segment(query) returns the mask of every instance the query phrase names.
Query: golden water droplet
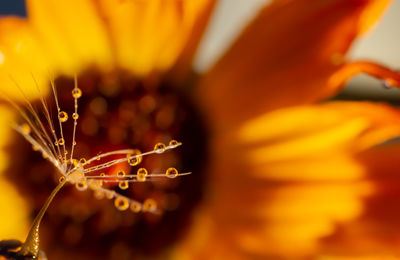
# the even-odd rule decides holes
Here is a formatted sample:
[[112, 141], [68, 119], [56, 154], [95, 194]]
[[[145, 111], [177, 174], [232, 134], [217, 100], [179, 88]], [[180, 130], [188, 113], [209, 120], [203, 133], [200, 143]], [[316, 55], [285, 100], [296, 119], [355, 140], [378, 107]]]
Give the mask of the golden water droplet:
[[79, 163], [80, 162], [76, 159], [72, 159], [72, 162], [75, 168]]
[[79, 162], [81, 165], [85, 165], [87, 162], [85, 158], [81, 158], [79, 161]]
[[178, 172], [177, 169], [170, 167], [172, 168], [168, 168], [166, 171], [166, 176], [170, 178], [174, 178], [178, 176]]
[[74, 140], [73, 145], [76, 145], [76, 141], [75, 142]]
[[139, 161], [137, 157], [135, 157], [128, 159], [128, 161], [129, 165], [134, 166], [138, 165], [139, 163]]
[[146, 175], [140, 174], [137, 175], [137, 180], [140, 182], [145, 182], [146, 180]]
[[107, 199], [112, 199], [114, 196], [114, 192], [107, 190], [104, 191], [104, 192]]
[[93, 180], [89, 180], [88, 183], [89, 188], [91, 188], [93, 190], [97, 190], [103, 185], [103, 181], [102, 180], [92, 179]]
[[62, 138], [61, 137], [58, 141], [59, 146], [60, 145], [64, 145], [65, 143], [64, 139]]
[[49, 158], [48, 157], [47, 153], [42, 153], [42, 157], [45, 159]]
[[26, 123], [25, 123], [21, 125], [21, 130], [22, 134], [26, 135], [30, 134], [31, 130], [31, 127]]
[[114, 200], [114, 204], [117, 209], [121, 211], [127, 210], [129, 207], [129, 203], [128, 199], [127, 199], [123, 197], [118, 197]]
[[141, 174], [147, 176], [148, 175], [148, 171], [144, 168], [140, 168], [137, 170], [137, 174]]
[[39, 150], [39, 146], [37, 145], [33, 145], [32, 147], [33, 151], [38, 151]]
[[68, 119], [68, 114], [66, 112], [62, 111], [60, 111], [59, 114], [59, 120], [62, 122], [66, 122]]
[[74, 112], [72, 115], [72, 117], [75, 121], [76, 120], [79, 118], [79, 114]]
[[55, 140], [54, 145], [57, 146], [59, 145], [57, 140], [56, 142]]
[[100, 175], [101, 177], [105, 177], [107, 175], [105, 173], [101, 173]]
[[75, 184], [76, 189], [80, 190], [78, 191], [83, 191], [87, 189], [88, 187], [87, 183], [85, 179], [82, 179]]
[[105, 196], [104, 192], [100, 190], [95, 190], [94, 192], [94, 196], [96, 199], [100, 199], [99, 200], [104, 198]]
[[147, 170], [144, 168], [139, 168], [137, 171], [137, 177], [136, 177], [139, 182], [143, 182], [146, 181], [146, 178], [148, 174]]
[[141, 163], [142, 160], [141, 151], [137, 149], [133, 149], [130, 153], [127, 154], [128, 162], [131, 166], [135, 166]]
[[120, 170], [117, 172], [117, 176], [120, 177], [124, 177], [126, 174], [124, 170]]
[[161, 143], [157, 143], [154, 147], [154, 151], [157, 153], [162, 153], [164, 152], [166, 147], [165, 144]]
[[72, 90], [72, 94], [73, 98], [80, 98], [82, 96], [82, 92], [81, 89], [77, 88], [75, 88]]
[[67, 149], [64, 153], [65, 153], [66, 156], [68, 153]]
[[156, 210], [157, 209], [157, 205], [156, 201], [150, 198], [148, 199], [146, 199], [143, 204], [143, 211], [147, 211], [152, 212]]
[[130, 205], [130, 208], [132, 212], [136, 213], [140, 212], [140, 211], [142, 207], [140, 203], [135, 201], [132, 201]]
[[128, 181], [120, 181], [122, 182], [118, 182], [120, 183], [118, 184], [120, 189], [125, 190], [129, 188], [129, 186]]
[[171, 140], [169, 143], [169, 146], [174, 147], [178, 146], [179, 142], [175, 140]]
[[65, 177], [63, 176], [62, 175], [59, 179], [59, 181], [60, 183], [65, 181]]

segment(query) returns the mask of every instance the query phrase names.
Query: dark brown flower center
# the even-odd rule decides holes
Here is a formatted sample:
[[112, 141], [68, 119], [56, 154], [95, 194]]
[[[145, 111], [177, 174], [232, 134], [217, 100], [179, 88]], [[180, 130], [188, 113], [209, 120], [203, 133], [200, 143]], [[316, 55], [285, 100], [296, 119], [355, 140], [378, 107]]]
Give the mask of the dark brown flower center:
[[[90, 191], [80, 192], [70, 185], [65, 187], [56, 198], [50, 208], [41, 228], [41, 246], [51, 259], [135, 259], [139, 257], [159, 253], [177, 240], [182, 235], [190, 220], [190, 213], [201, 197], [204, 179], [203, 168], [205, 164], [206, 136], [204, 125], [190, 98], [181, 91], [166, 83], [154, 85], [120, 75], [106, 78], [97, 74], [86, 74], [78, 78], [79, 86], [83, 93], [79, 100], [78, 121], [74, 159], [89, 158], [99, 153], [118, 149], [133, 148], [140, 149], [142, 152], [152, 150], [157, 142], [167, 143], [172, 139], [179, 140], [184, 145], [171, 151], [146, 157], [138, 167], [130, 167], [127, 163], [124, 171], [136, 171], [140, 166], [155, 172], [164, 172], [170, 167], [174, 167], [180, 171], [190, 171], [194, 174], [173, 179], [165, 178], [155, 182], [135, 183], [127, 189], [112, 185], [107, 187], [138, 201], [143, 201], [148, 198], [154, 199], [163, 211], [161, 215], [146, 213], [121, 212], [115, 209], [113, 202], [106, 199], [96, 200]], [[42, 158], [41, 154], [34, 152], [28, 143], [18, 137], [12, 149], [13, 157], [9, 177], [13, 180], [33, 206], [32, 217], [38, 211], [55, 185], [55, 181], [61, 176], [50, 163]], [[61, 110], [66, 112], [70, 118], [63, 125], [65, 147], [70, 151], [72, 141], [74, 102], [71, 93], [74, 83], [72, 78], [57, 78], [56, 83]], [[54, 100], [49, 97], [48, 102], [54, 118], [57, 111], [53, 104]], [[117, 174], [119, 168], [115, 167], [105, 170], [106, 174]], [[40, 105], [37, 101], [34, 105], [40, 110]]]

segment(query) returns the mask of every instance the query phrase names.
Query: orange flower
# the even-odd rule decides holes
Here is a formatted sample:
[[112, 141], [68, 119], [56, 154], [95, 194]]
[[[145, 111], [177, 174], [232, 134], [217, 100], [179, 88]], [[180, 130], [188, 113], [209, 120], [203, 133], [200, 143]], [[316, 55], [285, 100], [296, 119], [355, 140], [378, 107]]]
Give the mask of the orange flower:
[[[176, 259], [315, 259], [350, 259], [354, 257], [381, 259], [394, 253], [398, 235], [385, 233], [397, 224], [381, 199], [395, 199], [396, 187], [388, 191], [387, 178], [394, 178], [393, 166], [397, 161], [397, 146], [374, 147], [400, 134], [400, 112], [388, 105], [363, 102], [319, 102], [335, 95], [349, 78], [364, 71], [393, 85], [400, 84], [400, 75], [379, 65], [369, 62], [346, 63], [345, 56], [352, 42], [376, 21], [389, 2], [385, 0], [276, 0], [263, 9], [216, 65], [201, 77], [188, 73], [195, 49], [214, 3], [210, 0], [166, 1], [113, 0], [27, 1], [28, 19], [4, 18], [0, 21], [1, 80], [3, 93], [16, 100], [22, 98], [15, 87], [15, 81], [31, 101], [38, 97], [35, 81], [41, 89], [48, 89], [49, 74], [56, 76], [62, 104], [66, 106], [65, 90], [73, 74], [78, 74], [80, 87], [86, 95], [80, 116], [81, 152], [93, 154], [113, 146], [147, 146], [157, 140], [173, 137], [182, 140], [184, 149], [179, 158], [171, 159], [195, 172], [180, 183], [159, 184], [170, 196], [154, 192], [143, 186], [132, 192], [132, 196], [154, 195], [168, 207], [177, 209], [158, 217], [114, 214], [105, 204], [71, 191], [56, 204], [43, 227], [43, 248], [51, 258], [118, 259], [143, 258], [151, 252]], [[29, 171], [46, 172], [22, 144], [15, 148], [26, 162], [18, 165], [11, 161], [9, 175], [27, 196], [33, 187], [36, 191], [35, 201], [29, 204], [35, 208], [42, 203], [40, 192], [49, 193], [46, 175], [23, 180], [20, 173]], [[190, 214], [194, 218], [186, 233], [184, 227]], [[22, 218], [26, 217], [29, 208], [22, 206]], [[19, 224], [14, 227], [21, 233], [25, 225]], [[164, 162], [152, 162], [156, 166], [163, 167]], [[15, 211], [6, 204], [1, 209]], [[198, 191], [204, 194], [199, 204]], [[52, 243], [59, 235], [61, 243]], [[0, 225], [0, 231], [11, 227]], [[16, 195], [7, 192], [4, 197]]]

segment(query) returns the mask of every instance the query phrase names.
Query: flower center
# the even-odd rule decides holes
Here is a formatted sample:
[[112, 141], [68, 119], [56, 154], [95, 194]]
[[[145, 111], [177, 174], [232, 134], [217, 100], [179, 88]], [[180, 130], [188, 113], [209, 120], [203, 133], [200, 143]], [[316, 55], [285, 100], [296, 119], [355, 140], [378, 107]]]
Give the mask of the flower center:
[[[154, 207], [156, 204], [162, 211], [161, 215], [146, 213], [121, 212], [115, 209], [114, 203], [105, 199], [98, 200], [89, 192], [79, 192], [71, 185], [64, 188], [51, 206], [41, 228], [41, 246], [51, 259], [59, 257], [60, 252], [65, 256], [71, 257], [84, 255], [89, 259], [111, 258], [115, 254], [126, 255], [128, 260], [138, 256], [158, 253], [178, 239], [183, 232], [190, 219], [190, 213], [201, 197], [204, 179], [203, 166], [205, 165], [206, 135], [205, 127], [191, 99], [181, 91], [170, 84], [164, 83], [155, 85], [121, 75], [104, 78], [102, 74], [85, 74], [78, 78], [79, 88], [83, 91], [79, 101], [78, 113], [74, 114], [74, 101], [71, 95], [74, 85], [74, 79], [62, 77], [55, 80], [59, 104], [65, 120], [63, 124], [64, 137], [62, 141], [69, 151], [72, 143], [73, 119], [77, 117], [76, 142], [74, 159], [88, 158], [104, 152], [120, 149], [138, 149], [142, 151], [153, 150], [157, 142], [166, 144], [173, 139], [179, 140], [183, 145], [169, 152], [147, 156], [139, 166], [126, 164], [126, 168], [114, 167], [105, 170], [104, 174], [134, 173], [142, 167], [155, 173], [168, 172], [171, 176], [177, 173], [170, 169], [193, 172], [191, 175], [177, 178], [165, 178], [151, 182], [144, 182], [109, 184], [108, 188], [138, 201], [145, 202], [144, 206]], [[25, 196], [31, 200], [34, 211], [38, 211], [60, 176], [48, 161], [41, 158], [41, 154], [34, 151], [22, 138], [18, 138], [16, 148], [12, 151], [17, 159], [12, 161], [9, 176], [17, 185]], [[56, 110], [53, 98], [48, 98], [47, 102], [53, 118]]]

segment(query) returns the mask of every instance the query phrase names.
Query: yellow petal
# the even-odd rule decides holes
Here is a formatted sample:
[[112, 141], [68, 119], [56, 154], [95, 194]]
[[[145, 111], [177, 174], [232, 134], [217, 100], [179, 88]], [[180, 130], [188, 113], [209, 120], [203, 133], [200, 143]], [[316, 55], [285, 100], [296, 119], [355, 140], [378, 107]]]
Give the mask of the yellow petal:
[[0, 206], [1, 210], [0, 219], [0, 237], [3, 239], [18, 239], [23, 241], [25, 238], [29, 229], [30, 225], [29, 211], [27, 203], [23, 200], [21, 196], [13, 186], [7, 181], [2, 177], [0, 177]]
[[[377, 12], [382, 10], [388, 0], [329, 0], [325, 1], [303, 0], [278, 0], [261, 10], [257, 18], [247, 27], [239, 38], [221, 59], [208, 73], [200, 85], [198, 97], [214, 124], [221, 127], [233, 126], [237, 123], [270, 110], [281, 107], [308, 103], [328, 97], [338, 90], [337, 86], [331, 84], [342, 84], [343, 82], [331, 81], [330, 77], [338, 70], [343, 62], [344, 56], [353, 41], [365, 27], [378, 18]], [[375, 16], [367, 16], [373, 12]]]
[[144, 76], [153, 71], [163, 71], [171, 67], [184, 47], [186, 42], [197, 19], [201, 16], [210, 0], [196, 0], [182, 1], [174, 0], [130, 1], [108, 0], [102, 0], [98, 2], [99, 8], [107, 23], [115, 52], [116, 58], [119, 66], [139, 76]]
[[29, 20], [38, 36], [42, 45], [46, 50], [56, 61], [56, 68], [52, 68], [60, 73], [71, 74], [75, 73], [81, 69], [85, 69], [89, 66], [93, 66], [108, 70], [113, 64], [110, 44], [106, 28], [102, 19], [99, 15], [93, 2], [89, 0], [76, 0], [66, 1], [44, 0], [39, 1], [31, 0], [27, 0], [27, 9]]
[[[54, 62], [52, 58], [47, 52], [28, 22], [20, 18], [9, 17], [0, 19], [0, 77], [1, 87], [0, 89], [3, 100], [6, 97], [16, 99], [23, 99], [19, 87], [28, 98], [33, 98], [39, 95], [36, 85], [36, 82], [43, 90], [43, 86], [47, 86], [49, 75], [53, 68]], [[45, 89], [42, 94], [45, 94]]]

